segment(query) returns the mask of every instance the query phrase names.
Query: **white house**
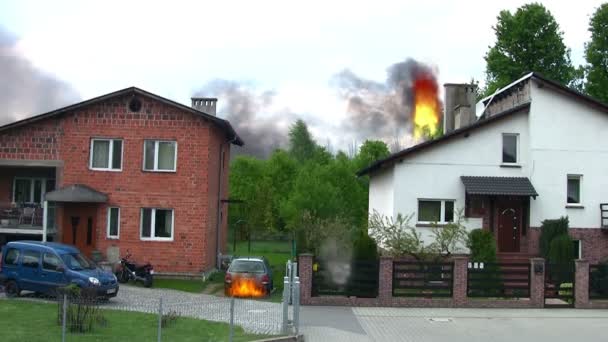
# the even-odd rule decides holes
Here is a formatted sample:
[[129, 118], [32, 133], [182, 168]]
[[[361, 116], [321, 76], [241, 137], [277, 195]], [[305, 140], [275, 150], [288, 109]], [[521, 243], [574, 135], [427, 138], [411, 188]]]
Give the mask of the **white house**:
[[454, 219], [458, 209], [464, 209], [467, 229], [482, 228], [491, 230], [496, 237], [499, 254], [506, 256], [530, 256], [538, 254], [538, 239], [542, 220], [569, 216], [570, 231], [581, 257], [596, 262], [608, 256], [608, 203], [608, 178], [608, 105], [558, 84], [536, 73], [530, 73], [482, 101], [483, 112], [478, 119], [475, 112], [474, 89], [467, 84], [446, 84], [446, 111], [443, 122], [445, 135], [440, 138], [413, 146], [376, 162], [358, 173], [370, 175], [369, 212], [377, 211], [384, 215], [394, 217], [398, 214], [414, 214], [417, 228], [427, 240], [431, 238], [429, 226], [431, 222], [445, 223]]

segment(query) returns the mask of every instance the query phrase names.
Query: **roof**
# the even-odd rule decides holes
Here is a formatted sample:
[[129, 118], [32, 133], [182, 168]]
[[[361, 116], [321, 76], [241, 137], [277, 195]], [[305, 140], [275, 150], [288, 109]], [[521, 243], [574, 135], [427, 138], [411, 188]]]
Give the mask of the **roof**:
[[70, 185], [57, 190], [45, 193], [45, 200], [55, 202], [73, 202], [96, 203], [105, 203], [108, 199], [107, 195], [85, 185], [79, 184], [73, 184], [75, 185]]
[[58, 251], [65, 253], [69, 253], [78, 252], [77, 248], [73, 246], [59, 243], [51, 242], [32, 241], [28, 240], [23, 240], [19, 241], [13, 241], [8, 243], [7, 246], [21, 245], [21, 246], [25, 245], [45, 247]]
[[404, 157], [425, 149], [429, 147], [441, 144], [453, 138], [500, 120], [515, 113], [524, 112], [529, 111], [530, 103], [528, 102], [496, 114], [489, 117], [483, 120], [479, 120], [472, 124], [452, 131], [438, 138], [421, 143], [393, 154], [384, 159], [379, 160], [367, 167], [357, 172], [357, 176], [361, 176], [373, 172]]
[[538, 194], [530, 181], [527, 177], [512, 177], [462, 176], [460, 177], [465, 187], [466, 194], [479, 195], [530, 196], [536, 197]]
[[154, 99], [161, 102], [202, 117], [224, 130], [235, 145], [241, 146], [245, 144], [228, 121], [171, 100], [135, 87], [130, 87], [87, 100], [61, 108], [4, 125], [0, 127], [0, 132], [25, 125], [81, 108], [89, 105], [98, 103], [115, 97], [132, 94], [136, 94]]

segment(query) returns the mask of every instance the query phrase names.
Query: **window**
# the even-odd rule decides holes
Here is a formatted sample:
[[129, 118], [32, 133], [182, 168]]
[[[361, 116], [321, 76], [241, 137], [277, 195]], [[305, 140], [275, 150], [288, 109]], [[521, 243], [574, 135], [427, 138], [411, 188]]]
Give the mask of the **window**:
[[32, 268], [37, 268], [39, 267], [40, 257], [40, 253], [35, 251], [30, 250], [26, 250], [23, 255], [22, 258], [22, 263], [21, 263], [23, 267]]
[[5, 256], [4, 263], [4, 265], [17, 265], [18, 260], [19, 256], [19, 250], [18, 250], [14, 248], [8, 250]]
[[518, 163], [518, 142], [519, 134], [503, 134], [502, 163], [510, 164], [514, 164]]
[[418, 200], [418, 222], [425, 223], [429, 223], [434, 222], [441, 223], [454, 222], [454, 200]]
[[40, 203], [44, 200], [44, 193], [54, 190], [55, 184], [55, 179], [39, 178], [15, 177], [13, 185], [13, 202], [18, 203]]
[[578, 175], [568, 175], [567, 182], [567, 204], [581, 204], [581, 180], [582, 176]]
[[117, 171], [122, 171], [122, 147], [123, 143], [122, 140], [116, 139], [91, 139], [90, 168], [94, 170]]
[[173, 227], [174, 209], [141, 208], [141, 240], [173, 240]]
[[108, 207], [107, 228], [107, 237], [112, 238], [119, 239], [120, 221], [120, 209], [116, 207]]
[[574, 259], [582, 259], [582, 244], [581, 240], [574, 240], [573, 242], [573, 246], [574, 256], [573, 254]]
[[143, 167], [145, 171], [158, 171], [171, 172], [176, 170], [177, 142], [173, 141], [146, 140], [144, 143], [144, 163]]
[[44, 270], [53, 271], [58, 271], [62, 263], [59, 257], [53, 254], [48, 253], [44, 253], [43, 255], [43, 259], [42, 264]]

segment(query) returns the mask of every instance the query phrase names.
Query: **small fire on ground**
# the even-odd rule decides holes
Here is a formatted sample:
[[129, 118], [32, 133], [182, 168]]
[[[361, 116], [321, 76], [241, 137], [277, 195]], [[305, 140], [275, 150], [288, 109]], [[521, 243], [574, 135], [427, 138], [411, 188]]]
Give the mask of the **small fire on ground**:
[[259, 298], [265, 296], [265, 292], [262, 286], [258, 285], [254, 279], [248, 278], [234, 278], [229, 289], [229, 296], [234, 297], [248, 297]]
[[438, 97], [438, 85], [433, 75], [427, 75], [423, 74], [417, 76], [414, 81], [413, 87], [414, 97], [414, 138], [418, 139], [434, 137], [438, 132], [440, 113], [440, 101]]

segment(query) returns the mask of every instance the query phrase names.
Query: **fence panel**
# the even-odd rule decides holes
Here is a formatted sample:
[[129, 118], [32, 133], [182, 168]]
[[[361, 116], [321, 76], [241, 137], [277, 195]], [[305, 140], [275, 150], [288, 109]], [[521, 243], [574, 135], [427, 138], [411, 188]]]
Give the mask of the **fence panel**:
[[589, 299], [608, 299], [608, 264], [598, 264], [596, 265], [590, 265], [589, 270]]
[[365, 298], [375, 298], [378, 294], [379, 260], [354, 260], [350, 262], [339, 262], [316, 260], [313, 267], [312, 290], [312, 296], [323, 296], [327, 295], [344, 296], [353, 296]]
[[394, 297], [452, 297], [453, 283], [453, 275], [454, 263], [435, 263], [421, 262], [393, 261], [393, 287], [392, 292]]
[[530, 298], [530, 263], [483, 263], [471, 262], [468, 264], [467, 297], [474, 297], [518, 298]]

